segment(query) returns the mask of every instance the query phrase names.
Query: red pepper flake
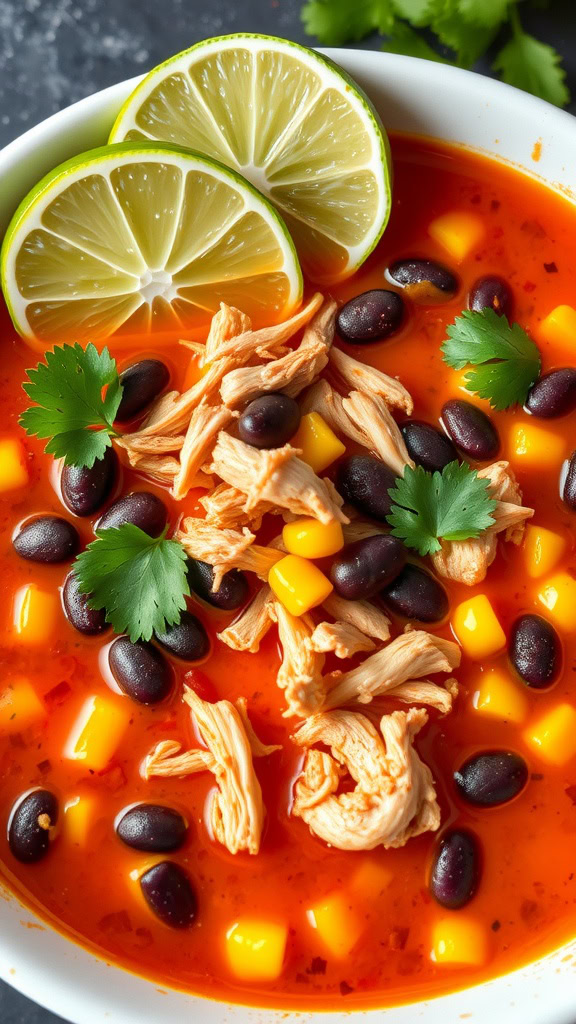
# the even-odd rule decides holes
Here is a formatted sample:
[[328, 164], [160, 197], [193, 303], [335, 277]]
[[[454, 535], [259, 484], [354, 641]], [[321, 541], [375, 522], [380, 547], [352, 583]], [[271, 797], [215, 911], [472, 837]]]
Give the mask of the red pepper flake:
[[354, 988], [348, 984], [345, 980], [341, 981], [339, 986], [341, 995], [346, 996], [353, 992], [354, 992]]
[[37, 766], [38, 771], [42, 774], [46, 774], [52, 769], [51, 763], [49, 759], [44, 759], [46, 760], [41, 761]]
[[532, 781], [542, 781], [544, 778], [544, 774], [542, 773], [531, 773], [530, 777]]
[[310, 984], [310, 978], [300, 972], [295, 975], [295, 981], [300, 984]]
[[135, 935], [138, 939], [134, 943], [135, 946], [141, 949], [149, 947], [154, 942], [152, 934], [148, 928], [142, 927], [138, 927], [135, 931]]
[[116, 792], [126, 784], [127, 780], [126, 776], [122, 768], [118, 765], [114, 765], [98, 773], [98, 777], [102, 780], [103, 784], [112, 792]]
[[492, 199], [491, 202], [491, 208], [494, 212], [500, 208], [501, 203], [500, 201], [496, 199]]
[[132, 932], [132, 925], [128, 913], [124, 910], [110, 913], [101, 918], [98, 923], [98, 927], [103, 931], [107, 933], [116, 933], [120, 934]]
[[66, 681], [61, 681], [44, 695], [44, 699], [49, 703], [58, 705], [64, 702], [71, 692], [71, 688]]
[[391, 950], [404, 950], [409, 936], [409, 928], [405, 927], [406, 928], [396, 928], [392, 930], [388, 938], [388, 945]]
[[497, 919], [493, 921], [491, 925], [491, 929], [495, 932], [499, 931], [501, 927], [501, 922]]
[[525, 292], [530, 293], [534, 292], [536, 288], [536, 284], [534, 282], [528, 281], [524, 283], [523, 288]]
[[527, 899], [522, 902], [520, 909], [520, 914], [524, 922], [531, 925], [542, 913], [540, 905], [535, 900]]
[[572, 804], [576, 806], [576, 785], [573, 785], [566, 787], [565, 792], [568, 797], [571, 800]]
[[556, 263], [553, 261], [549, 263], [544, 262], [543, 266], [547, 273], [557, 273], [558, 269]]
[[309, 965], [306, 969], [306, 973], [312, 975], [323, 975], [326, 973], [327, 961], [319, 957], [314, 957]]

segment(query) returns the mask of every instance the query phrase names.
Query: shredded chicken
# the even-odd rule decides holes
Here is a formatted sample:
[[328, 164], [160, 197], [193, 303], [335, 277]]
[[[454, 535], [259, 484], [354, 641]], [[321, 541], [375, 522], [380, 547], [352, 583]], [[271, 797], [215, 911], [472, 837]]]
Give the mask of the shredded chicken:
[[308, 465], [297, 458], [297, 450], [288, 445], [277, 449], [259, 450], [221, 431], [213, 453], [213, 460], [209, 469], [230, 485], [246, 493], [245, 512], [254, 509], [263, 501], [299, 514], [312, 516], [324, 523], [347, 520], [326, 484], [318, 477]]
[[266, 584], [257, 592], [235, 621], [217, 635], [220, 640], [233, 650], [254, 653], [258, 652], [262, 639], [268, 632], [272, 625], [269, 609], [269, 605], [272, 599], [272, 593], [270, 587]]
[[403, 683], [440, 672], [450, 672], [460, 664], [460, 649], [455, 643], [421, 630], [410, 630], [397, 637], [384, 648], [368, 657], [361, 665], [337, 677], [334, 687], [329, 691], [323, 704], [323, 711], [344, 706], [356, 700], [360, 703], [369, 703], [374, 697], [390, 692]]
[[178, 452], [182, 449], [185, 438], [184, 434], [172, 436], [168, 435], [164, 436], [159, 436], [134, 433], [125, 435], [114, 439], [114, 443], [129, 452], [148, 455], [160, 455]]
[[281, 744], [265, 744], [260, 740], [255, 731], [248, 715], [246, 698], [240, 697], [236, 702], [236, 708], [241, 718], [245, 733], [250, 745], [251, 750], [253, 757], [264, 757], [283, 749]]
[[311, 637], [311, 645], [313, 650], [320, 653], [334, 652], [339, 659], [349, 658], [360, 652], [374, 650], [375, 646], [373, 641], [352, 624], [341, 621], [337, 621], [333, 623], [322, 622], [317, 625]]
[[189, 556], [212, 565], [214, 570], [213, 579], [213, 591], [218, 590], [225, 574], [232, 569], [240, 569], [253, 572], [261, 578], [266, 579], [271, 568], [283, 555], [277, 550], [254, 544], [255, 536], [246, 526], [241, 531], [214, 528], [204, 520], [188, 516], [182, 522], [175, 534], [175, 538], [180, 541]]
[[354, 600], [346, 600], [333, 592], [323, 603], [323, 609], [336, 620], [349, 624], [365, 635], [384, 642], [390, 638], [390, 619], [381, 609], [368, 601]]
[[364, 446], [378, 455], [398, 476], [402, 476], [406, 465], [413, 467], [414, 463], [407, 451], [400, 429], [390, 413], [384, 399], [377, 395], [370, 395], [354, 390], [343, 402], [343, 407], [350, 419], [362, 433]]
[[[433, 708], [444, 714], [448, 714], [452, 709], [454, 701], [458, 694], [458, 682], [453, 678], [448, 678], [442, 686], [426, 679], [409, 681], [398, 686], [390, 693], [390, 697], [403, 703], [425, 705]], [[381, 716], [389, 710], [388, 699], [385, 694], [383, 697], [377, 698], [371, 703], [361, 705], [362, 713], [368, 716], [372, 722], [378, 722]], [[349, 708], [359, 710], [357, 705], [351, 704]]]
[[211, 451], [220, 430], [229, 424], [234, 414], [224, 406], [216, 407], [209, 405], [204, 398], [193, 412], [191, 416], [180, 455], [180, 462], [179, 469], [174, 479], [171, 493], [175, 499], [180, 500], [185, 497], [197, 476], [206, 458]]
[[277, 675], [277, 684], [284, 692], [288, 707], [284, 713], [285, 717], [295, 716], [305, 717], [319, 710], [325, 695], [325, 685], [322, 675], [325, 657], [313, 649], [311, 641], [315, 626], [308, 614], [296, 618], [278, 601], [274, 601], [269, 605], [270, 615], [278, 626], [279, 639], [283, 654], [282, 663]]
[[266, 359], [275, 359], [286, 351], [283, 345], [311, 320], [322, 305], [324, 299], [322, 294], [317, 292], [301, 310], [286, 321], [276, 325], [252, 331], [249, 327], [236, 334], [230, 334], [228, 338], [216, 339], [213, 345], [207, 346], [206, 355], [206, 362], [234, 357], [242, 366], [253, 358]]
[[303, 415], [310, 412], [317, 412], [337, 435], [342, 435], [361, 445], [365, 445], [365, 435], [350, 418], [344, 408], [342, 396], [332, 388], [326, 379], [320, 379], [309, 388], [301, 403], [301, 411]]
[[[420, 759], [413, 746], [413, 738], [427, 721], [426, 711], [412, 708], [408, 713], [398, 711], [382, 717], [379, 732], [364, 715], [345, 710], [321, 714], [307, 720], [293, 737], [298, 745], [309, 748], [318, 743], [330, 747], [331, 755], [314, 749], [307, 749], [303, 772], [296, 783], [292, 813], [305, 821], [313, 833], [330, 845], [343, 850], [370, 850], [382, 845], [385, 849], [401, 847], [413, 836], [439, 829], [440, 811], [430, 770]], [[342, 765], [357, 784], [352, 792], [337, 793]]]
[[413, 401], [410, 394], [400, 381], [387, 375], [371, 366], [358, 361], [337, 348], [332, 348], [330, 355], [330, 366], [335, 372], [337, 377], [342, 380], [348, 389], [382, 397], [388, 407], [398, 408], [410, 416], [413, 410]]
[[147, 780], [153, 777], [184, 777], [207, 770], [213, 770], [215, 763], [213, 756], [208, 750], [194, 749], [182, 752], [182, 745], [176, 741], [166, 740], [158, 742], [146, 757], [142, 767], [143, 777]]
[[261, 502], [248, 512], [244, 510], [246, 495], [241, 491], [222, 482], [210, 493], [200, 498], [199, 502], [206, 511], [206, 521], [211, 525], [223, 528], [250, 525], [254, 531], [260, 528], [262, 519], [265, 514], [274, 511], [274, 506], [267, 502]]

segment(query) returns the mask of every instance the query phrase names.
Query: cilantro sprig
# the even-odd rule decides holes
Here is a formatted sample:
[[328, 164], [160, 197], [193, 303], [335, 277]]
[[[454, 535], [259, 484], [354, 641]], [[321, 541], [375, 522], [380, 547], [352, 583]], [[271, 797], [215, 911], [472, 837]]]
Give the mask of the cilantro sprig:
[[525, 32], [519, 18], [519, 0], [354, 0], [306, 0], [302, 9], [302, 18], [306, 32], [326, 45], [341, 45], [347, 42], [355, 42], [376, 31], [387, 38], [382, 47], [386, 51], [431, 59], [470, 68], [504, 32], [508, 37], [495, 56], [492, 67], [507, 83], [528, 91], [559, 106], [565, 106], [570, 100], [560, 55], [552, 48]]
[[492, 515], [497, 503], [489, 495], [489, 481], [478, 477], [477, 472], [464, 463], [460, 464], [456, 461], [445, 466], [442, 472], [427, 473], [422, 467], [406, 467], [403, 477], [396, 480], [396, 486], [388, 492], [394, 503], [387, 518], [394, 536], [398, 537], [422, 556], [436, 552], [441, 548], [440, 540], [453, 541], [475, 538], [494, 523]]
[[45, 448], [46, 452], [64, 460], [69, 465], [91, 468], [96, 460], [102, 458], [116, 433], [113, 424], [123, 394], [115, 361], [105, 347], [101, 353], [90, 342], [85, 349], [79, 344], [58, 346], [46, 353], [45, 362], [28, 371], [28, 381], [23, 384], [24, 393], [36, 404], [24, 411], [20, 418], [20, 424], [28, 434], [50, 439]]
[[506, 317], [498, 315], [490, 307], [480, 311], [465, 310], [447, 329], [448, 338], [442, 346], [443, 360], [454, 369], [462, 369], [468, 365], [475, 367], [465, 375], [466, 389], [489, 401], [494, 410], [504, 410], [516, 404], [524, 405], [530, 388], [539, 375], [541, 364], [539, 348], [517, 323], [510, 325]]
[[111, 623], [116, 633], [127, 633], [132, 641], [150, 639], [154, 632], [162, 632], [179, 622], [181, 613], [186, 607], [185, 597], [190, 594], [186, 573], [186, 553], [179, 542], [166, 538], [166, 530], [155, 539], [134, 525], [126, 523], [119, 527], [97, 531], [97, 538], [76, 558], [73, 568], [81, 592], [87, 594], [89, 608], [106, 610], [106, 621]]

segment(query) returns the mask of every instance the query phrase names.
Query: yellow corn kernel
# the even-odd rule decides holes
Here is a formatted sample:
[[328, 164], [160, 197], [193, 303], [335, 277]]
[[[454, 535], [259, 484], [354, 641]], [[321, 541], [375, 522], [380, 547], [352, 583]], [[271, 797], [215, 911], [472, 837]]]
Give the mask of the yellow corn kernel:
[[566, 454], [566, 440], [562, 436], [530, 423], [518, 423], [512, 427], [510, 438], [510, 449], [512, 458], [519, 466], [536, 469], [559, 468]]
[[0, 492], [4, 492], [18, 489], [27, 485], [29, 480], [25, 450], [19, 439], [11, 437], [0, 439]]
[[444, 917], [437, 921], [433, 929], [432, 944], [432, 957], [436, 963], [443, 964], [477, 966], [483, 965], [487, 961], [489, 954], [489, 944], [486, 929], [475, 919], [463, 916], [460, 912], [449, 917]]
[[327, 577], [311, 562], [297, 555], [290, 554], [277, 562], [269, 572], [268, 582], [274, 593], [291, 614], [300, 616], [323, 602], [333, 590], [333, 586]]
[[88, 699], [84, 704], [68, 739], [65, 750], [65, 756], [72, 760], [81, 761], [86, 768], [96, 771], [102, 770], [107, 764], [117, 748], [129, 724], [131, 713], [129, 702], [118, 698], [97, 695]]
[[568, 305], [560, 305], [552, 310], [541, 322], [536, 331], [538, 341], [547, 345], [553, 346], [555, 350], [555, 355], [559, 355], [558, 350], [563, 350], [564, 354], [572, 359], [576, 343], [576, 309]]
[[15, 631], [22, 642], [32, 645], [43, 645], [48, 643], [53, 637], [59, 610], [59, 601], [55, 594], [42, 590], [35, 584], [27, 584], [16, 593], [14, 603], [14, 615], [13, 619]]
[[542, 586], [538, 594], [538, 600], [547, 610], [551, 619], [562, 630], [571, 631], [576, 628], [576, 579], [565, 572], [560, 572], [548, 579]]
[[71, 842], [77, 845], [82, 846], [86, 844], [95, 815], [95, 799], [91, 796], [83, 795], [72, 798], [64, 807], [64, 836]]
[[475, 695], [474, 706], [477, 712], [481, 714], [516, 723], [521, 723], [525, 720], [528, 710], [528, 702], [519, 685], [512, 680], [505, 671], [499, 668], [492, 668], [482, 674], [478, 691]]
[[429, 235], [457, 261], [461, 262], [480, 244], [485, 234], [485, 228], [483, 220], [477, 215], [462, 211], [453, 211], [440, 216], [430, 223], [428, 230]]
[[361, 864], [352, 875], [350, 882], [350, 888], [353, 894], [360, 898], [373, 899], [379, 896], [392, 882], [394, 875], [391, 869], [373, 858], [363, 859]]
[[299, 428], [290, 443], [294, 447], [302, 450], [301, 459], [309, 465], [316, 473], [320, 473], [345, 452], [346, 448], [323, 419], [321, 415], [315, 412], [311, 412], [302, 416]]
[[19, 732], [41, 718], [46, 714], [45, 706], [28, 679], [22, 678], [10, 683], [0, 694], [0, 734]]
[[452, 618], [452, 628], [465, 653], [474, 660], [482, 660], [502, 650], [506, 643], [505, 635], [488, 598], [484, 595], [480, 594], [462, 603], [455, 608]]
[[340, 551], [344, 545], [344, 539], [341, 524], [335, 521], [331, 523], [324, 524], [313, 518], [304, 518], [284, 525], [282, 536], [284, 545], [289, 553], [310, 559], [327, 557]]
[[244, 918], [234, 923], [226, 932], [226, 952], [229, 965], [236, 977], [246, 981], [272, 981], [278, 978], [282, 971], [288, 934], [286, 925], [274, 921], [248, 918]]
[[565, 764], [576, 756], [576, 708], [570, 704], [564, 703], [557, 705], [524, 732], [524, 740], [544, 762], [558, 766]]
[[328, 951], [337, 959], [344, 959], [357, 943], [364, 929], [364, 923], [358, 913], [343, 895], [336, 893], [315, 904], [307, 912], [307, 917], [310, 924], [317, 932]]
[[550, 572], [561, 559], [566, 548], [566, 541], [564, 537], [548, 529], [534, 525], [527, 525], [523, 545], [525, 566], [528, 575], [532, 578], [538, 578]]

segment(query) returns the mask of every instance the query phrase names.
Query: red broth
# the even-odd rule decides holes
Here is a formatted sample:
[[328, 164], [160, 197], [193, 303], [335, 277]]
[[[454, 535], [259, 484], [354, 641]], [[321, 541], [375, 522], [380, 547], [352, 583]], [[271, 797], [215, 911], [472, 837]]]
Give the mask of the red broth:
[[[59, 591], [69, 566], [42, 567], [18, 558], [10, 542], [15, 526], [32, 513], [62, 512], [50, 456], [17, 428], [17, 417], [26, 404], [20, 385], [34, 358], [3, 315], [0, 390], [4, 436], [21, 436], [27, 455], [29, 486], [0, 496], [0, 570], [3, 582], [0, 629], [4, 684], [26, 677], [45, 703], [46, 713], [29, 728], [0, 735], [0, 858], [6, 883], [58, 929], [112, 961], [162, 983], [223, 1000], [289, 1008], [365, 1008], [395, 1004], [441, 994], [511, 970], [546, 953], [574, 936], [576, 929], [576, 772], [574, 759], [558, 768], [542, 762], [523, 740], [525, 726], [561, 702], [576, 703], [576, 632], [563, 631], [564, 674], [550, 691], [523, 689], [529, 715], [522, 726], [478, 714], [473, 701], [484, 667], [465, 658], [457, 673], [461, 691], [452, 714], [442, 719], [435, 711], [415, 744], [436, 778], [443, 828], [455, 824], [474, 830], [483, 848], [483, 872], [477, 894], [463, 913], [480, 923], [489, 951], [484, 965], [464, 968], [435, 963], [431, 956], [433, 927], [446, 914], [428, 892], [428, 869], [437, 837], [428, 833], [400, 849], [360, 854], [332, 850], [311, 836], [303, 822], [289, 817], [292, 785], [303, 759], [289, 737], [294, 724], [282, 718], [283, 700], [274, 680], [279, 662], [275, 633], [268, 634], [258, 655], [233, 653], [215, 641], [215, 633], [229, 618], [204, 607], [198, 611], [213, 639], [213, 652], [202, 668], [220, 699], [247, 696], [255, 729], [264, 741], [283, 744], [282, 751], [256, 762], [268, 816], [259, 856], [232, 855], [211, 840], [204, 823], [205, 801], [214, 781], [210, 775], [143, 781], [139, 763], [157, 740], [171, 738], [193, 744], [188, 712], [177, 697], [155, 709], [130, 704], [130, 723], [111, 763], [95, 774], [63, 756], [68, 735], [87, 696], [109, 692], [103, 662], [111, 634], [90, 640], [75, 632], [61, 613]], [[434, 307], [409, 304], [405, 327], [389, 341], [349, 351], [400, 378], [415, 398], [415, 416], [435, 423], [448, 397], [464, 397], [459, 376], [444, 365], [439, 351], [447, 326], [466, 305], [470, 287], [479, 276], [495, 272], [508, 280], [514, 295], [514, 318], [535, 334], [543, 317], [576, 295], [576, 207], [512, 168], [438, 143], [398, 137], [392, 140], [395, 171], [394, 209], [384, 239], [362, 269], [336, 291], [342, 301], [384, 283], [384, 269], [397, 259], [416, 254], [453, 265], [428, 234], [429, 222], [448, 210], [472, 211], [485, 221], [485, 240], [456, 268], [461, 287], [454, 299]], [[139, 800], [163, 802], [182, 811], [190, 823], [189, 840], [173, 857], [188, 870], [199, 895], [198, 922], [186, 932], [173, 931], [155, 919], [141, 897], [137, 876], [156, 859], [125, 847], [115, 835], [114, 820], [122, 809]], [[290, 926], [283, 974], [267, 986], [242, 984], [232, 978], [225, 957], [225, 933], [240, 914], [270, 915]], [[451, 775], [470, 754], [495, 747], [519, 751], [529, 764], [530, 778], [525, 791], [514, 801], [499, 808], [473, 809], [457, 797]], [[536, 508], [535, 522], [565, 537], [567, 554], [554, 571], [576, 572], [575, 517], [559, 500], [559, 468], [525, 471], [510, 452], [511, 427], [530, 418], [521, 411], [493, 414], [502, 440], [502, 458], [510, 457], [528, 504]], [[60, 832], [43, 862], [23, 866], [12, 857], [5, 836], [10, 809], [21, 794], [35, 786], [47, 786], [60, 800]], [[451, 606], [479, 592], [487, 594], [507, 634], [519, 613], [536, 610], [540, 581], [526, 577], [524, 549], [502, 544], [485, 582], [474, 588], [448, 584]], [[307, 920], [307, 908], [338, 889], [356, 909], [362, 933], [354, 949], [341, 961], [330, 956]], [[56, 624], [48, 643], [35, 648], [22, 646], [12, 627], [14, 594], [31, 580], [57, 597]], [[91, 798], [85, 841], [69, 834], [64, 808], [77, 797]], [[380, 866], [391, 881], [350, 894], [350, 879], [364, 861]], [[177, 345], [162, 348], [161, 357], [170, 364], [175, 388], [183, 385], [187, 353]], [[541, 424], [562, 438], [569, 457], [576, 434], [576, 414]], [[118, 352], [120, 368], [155, 349], [149, 338], [135, 350]], [[121, 490], [145, 486], [169, 501], [167, 494], [124, 469]], [[195, 493], [170, 509], [171, 521], [198, 510]], [[567, 355], [543, 346], [544, 369], [566, 364]], [[76, 520], [84, 544], [93, 537], [91, 520]], [[179, 688], [187, 667], [173, 662]], [[490, 663], [508, 671], [505, 654]], [[449, 625], [434, 631], [451, 638]]]

